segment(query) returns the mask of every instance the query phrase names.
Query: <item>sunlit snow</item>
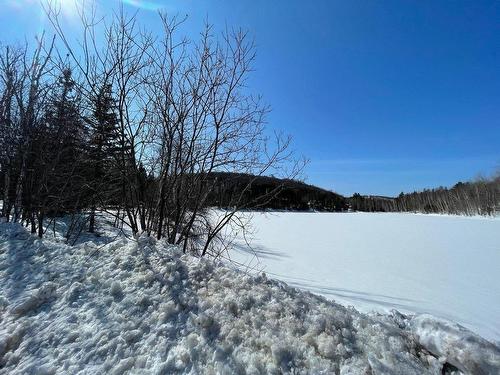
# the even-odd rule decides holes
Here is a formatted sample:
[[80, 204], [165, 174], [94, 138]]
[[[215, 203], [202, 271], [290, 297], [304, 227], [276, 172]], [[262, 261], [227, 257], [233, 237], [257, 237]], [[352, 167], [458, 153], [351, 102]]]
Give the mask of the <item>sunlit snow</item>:
[[[364, 314], [272, 279], [269, 274], [241, 272], [234, 269], [235, 264], [223, 264], [182, 254], [179, 249], [149, 237], [126, 238], [101, 222], [99, 226], [101, 236], [84, 235], [74, 247], [66, 245], [61, 237], [40, 240], [18, 224], [0, 224], [0, 374], [239, 374], [445, 374], [491, 374], [500, 372], [500, 348], [455, 323], [429, 315], [405, 316], [396, 311], [385, 314]], [[277, 254], [277, 250], [260, 248], [261, 258], [290, 263], [289, 272], [297, 272], [301, 267], [293, 267], [293, 253]], [[288, 245], [301, 234], [291, 225], [289, 232], [276, 233], [276, 237], [288, 237]], [[294, 222], [302, 216], [283, 215]], [[311, 251], [302, 258], [315, 257]], [[490, 308], [495, 309], [495, 301], [491, 301]], [[319, 245], [317, 239], [310, 244]]]
[[491, 218], [387, 213], [311, 213], [276, 212], [267, 214], [253, 213], [251, 221], [254, 228], [252, 238], [253, 252], [242, 245], [238, 252], [231, 255], [233, 259], [302, 289], [308, 290], [345, 304], [351, 304], [363, 311], [386, 311], [394, 308], [404, 312], [427, 313], [457, 322], [491, 340], [500, 340], [500, 220]]

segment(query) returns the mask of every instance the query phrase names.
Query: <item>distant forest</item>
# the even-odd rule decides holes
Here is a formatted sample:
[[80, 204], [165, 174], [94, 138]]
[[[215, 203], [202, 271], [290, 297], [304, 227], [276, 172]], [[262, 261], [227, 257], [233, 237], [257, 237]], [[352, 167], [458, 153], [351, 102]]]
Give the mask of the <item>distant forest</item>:
[[210, 179], [215, 187], [208, 199], [209, 205], [217, 207], [228, 208], [235, 197], [239, 197], [241, 204], [250, 206], [254, 209], [268, 209], [305, 211], [309, 210], [335, 212], [357, 211], [368, 212], [405, 212], [438, 213], [460, 215], [487, 215], [492, 216], [500, 212], [500, 174], [490, 178], [484, 178], [468, 182], [459, 182], [450, 188], [442, 187], [409, 193], [402, 193], [396, 197], [373, 196], [356, 193], [351, 197], [345, 197], [337, 193], [298, 181], [294, 180], [234, 173], [212, 173]]
[[397, 197], [367, 196], [363, 196], [358, 193], [349, 198], [349, 203], [352, 210], [370, 212], [410, 212], [433, 213], [442, 213], [460, 215], [494, 215], [500, 213], [500, 173], [489, 179], [484, 178], [469, 182], [459, 182], [450, 188], [442, 187], [434, 189], [426, 189], [420, 192], [402, 193]]
[[[460, 215], [485, 215], [492, 216], [500, 213], [500, 174], [490, 178], [484, 178], [466, 182], [459, 182], [450, 188], [442, 187], [409, 193], [402, 193], [396, 197], [373, 196], [356, 193], [351, 197], [345, 197], [337, 193], [298, 181], [271, 177], [232, 173], [213, 173], [210, 178], [214, 183], [215, 188], [209, 199], [210, 205], [218, 207], [227, 208], [236, 196], [240, 196], [241, 203], [250, 204], [253, 208], [303, 211], [307, 210], [337, 212], [355, 211], [368, 212], [405, 212], [436, 213]], [[276, 194], [269, 194], [272, 190]], [[267, 198], [259, 201], [263, 197]]]
[[347, 199], [341, 195], [300, 181], [289, 179], [282, 179], [266, 176], [255, 176], [247, 174], [221, 173], [212, 173], [210, 178], [214, 181], [215, 188], [209, 198], [210, 205], [223, 208], [229, 208], [235, 197], [240, 197], [240, 203], [251, 208], [286, 210], [297, 210], [301, 211], [308, 210], [339, 212], [349, 210], [349, 205]]

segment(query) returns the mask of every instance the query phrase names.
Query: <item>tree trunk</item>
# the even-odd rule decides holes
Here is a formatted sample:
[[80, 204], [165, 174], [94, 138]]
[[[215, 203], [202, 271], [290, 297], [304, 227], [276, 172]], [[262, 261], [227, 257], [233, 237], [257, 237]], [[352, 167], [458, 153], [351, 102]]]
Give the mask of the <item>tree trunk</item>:
[[22, 164], [16, 187], [15, 195], [14, 208], [14, 216], [13, 221], [16, 222], [19, 220], [21, 212], [22, 203], [23, 187], [24, 179], [26, 172], [27, 156], [24, 152]]
[[4, 192], [3, 198], [2, 215], [3, 216], [5, 217], [7, 222], [9, 222], [10, 216], [10, 211], [11, 207], [10, 200], [10, 174], [11, 170], [10, 165], [10, 161], [8, 158], [8, 165], [9, 165], [6, 169], [5, 175]]
[[43, 237], [43, 225], [44, 213], [42, 212], [40, 212], [38, 216], [38, 237], [41, 238]]
[[34, 234], [36, 233], [36, 224], [34, 212], [29, 215], [29, 219], [31, 226], [31, 233]]

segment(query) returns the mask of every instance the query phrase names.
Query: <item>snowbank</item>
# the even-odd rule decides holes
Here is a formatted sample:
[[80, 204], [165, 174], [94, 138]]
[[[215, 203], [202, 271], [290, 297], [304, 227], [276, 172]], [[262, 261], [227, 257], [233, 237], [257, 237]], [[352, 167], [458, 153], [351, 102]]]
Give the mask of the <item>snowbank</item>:
[[412, 319], [410, 323], [411, 330], [421, 345], [441, 357], [446, 358], [450, 363], [466, 373], [475, 374], [500, 374], [499, 366], [498, 347], [473, 334], [469, 331], [461, 326], [447, 321], [423, 314]]
[[475, 374], [497, 373], [500, 369], [500, 349], [466, 330], [428, 317], [411, 319], [395, 312], [390, 315], [366, 315], [309, 293], [292, 288], [281, 282], [270, 280], [264, 275], [252, 276], [223, 265], [182, 255], [177, 249], [143, 236], [136, 241], [120, 238], [102, 246], [90, 241], [71, 247], [55, 241], [36, 239], [18, 225], [0, 223], [0, 374], [101, 374], [283, 374], [441, 374], [442, 367], [450, 374], [455, 368]]

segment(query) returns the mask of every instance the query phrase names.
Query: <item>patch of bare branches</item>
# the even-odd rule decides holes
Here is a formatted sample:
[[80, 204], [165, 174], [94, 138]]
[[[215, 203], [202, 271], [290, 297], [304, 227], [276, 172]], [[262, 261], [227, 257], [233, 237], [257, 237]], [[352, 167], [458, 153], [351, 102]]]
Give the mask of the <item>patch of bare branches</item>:
[[163, 31], [156, 36], [139, 25], [138, 15], [127, 16], [121, 9], [109, 19], [99, 20], [94, 10], [80, 11], [81, 35], [73, 41], [64, 29], [56, 7], [49, 3], [45, 8], [56, 38], [41, 37], [36, 46], [2, 46], [0, 53], [0, 155], [3, 205], [2, 216], [9, 220], [26, 222], [40, 237], [45, 232], [44, 219], [58, 215], [78, 215], [85, 213], [89, 232], [95, 231], [95, 211], [103, 210], [115, 216], [117, 224], [129, 226], [134, 234], [145, 232], [199, 254], [216, 256], [227, 247], [227, 228], [245, 227], [237, 213], [245, 209], [257, 208], [278, 194], [280, 187], [267, 190], [250, 200], [242, 198], [252, 187], [253, 178], [238, 193], [226, 198], [226, 209], [214, 212], [209, 206], [210, 198], [216, 190], [221, 195], [221, 187], [215, 172], [237, 172], [259, 177], [267, 173], [293, 179], [300, 171], [304, 162], [295, 160], [290, 150], [290, 138], [278, 133], [270, 135], [264, 123], [269, 109], [258, 96], [252, 95], [247, 85], [255, 57], [255, 46], [247, 33], [241, 30], [226, 30], [219, 34], [208, 24], [196, 41], [180, 36], [184, 19], [158, 14]]

